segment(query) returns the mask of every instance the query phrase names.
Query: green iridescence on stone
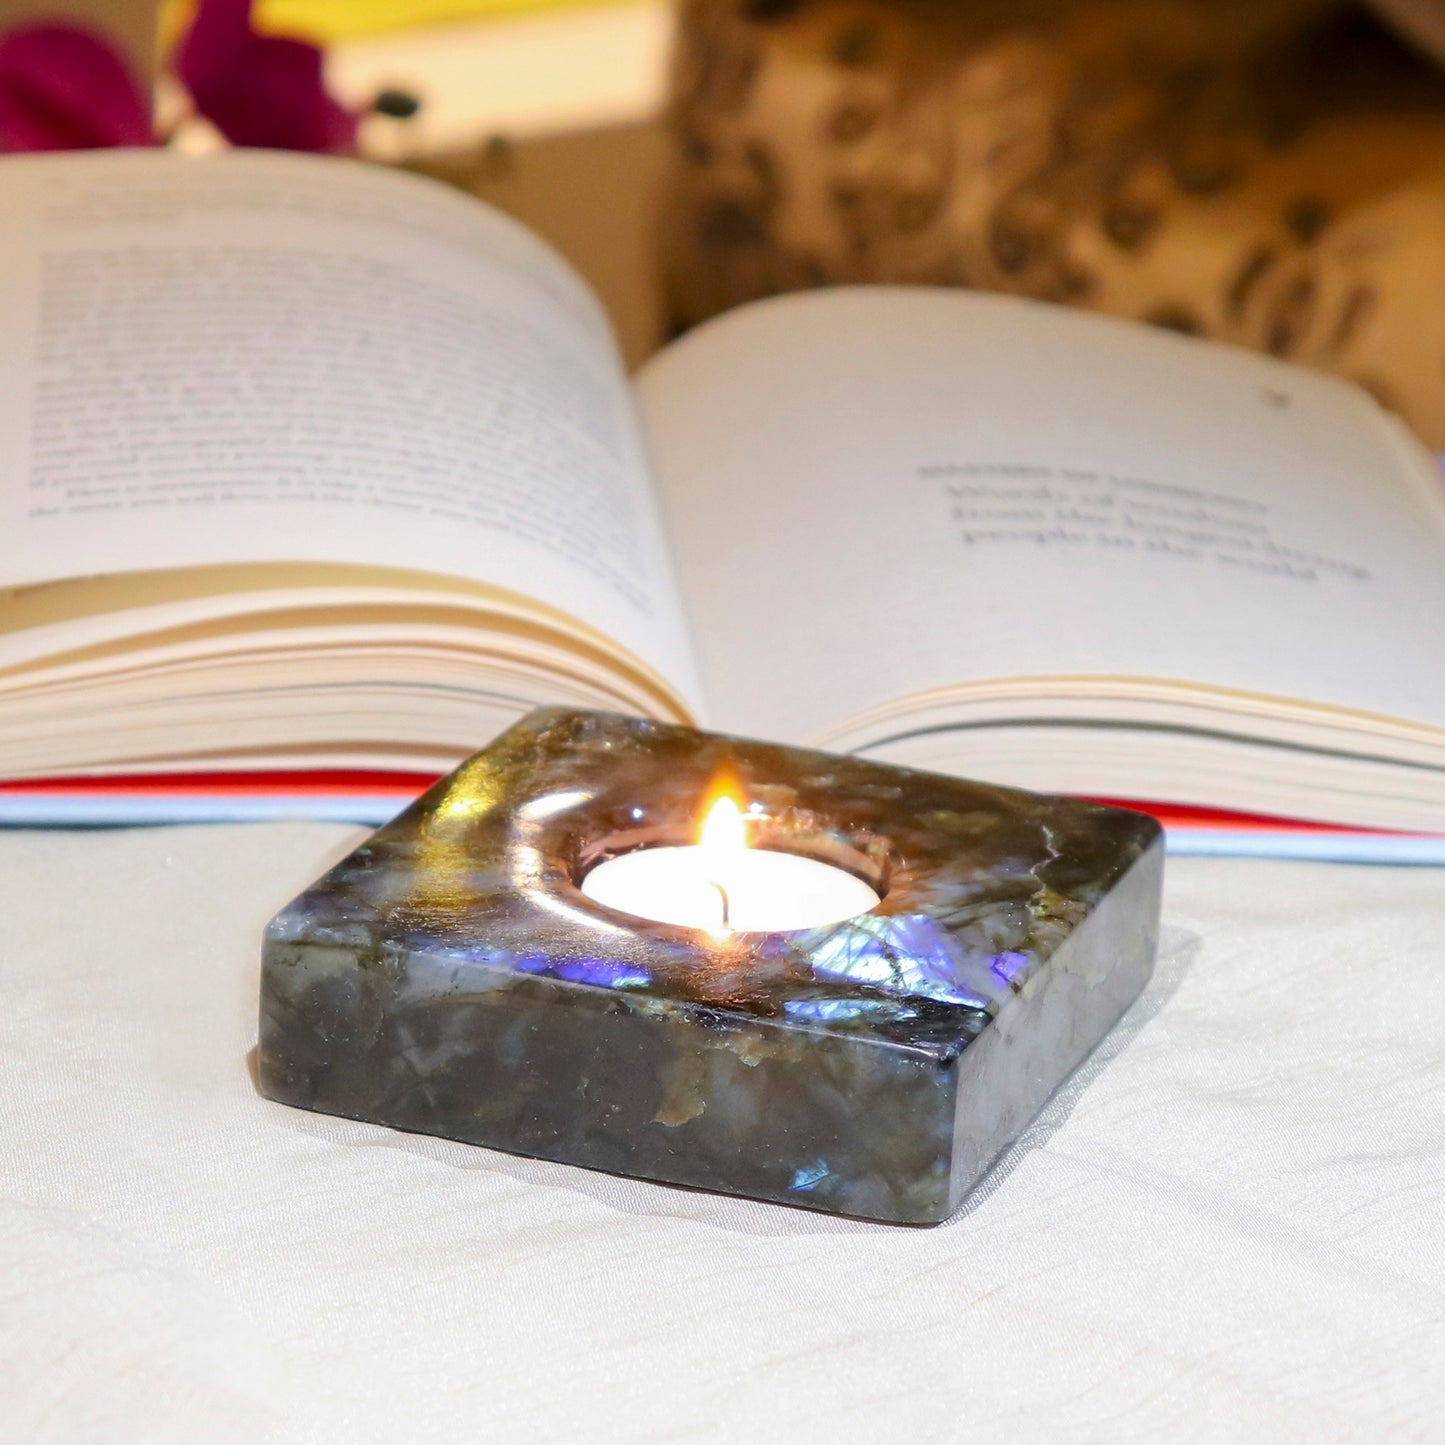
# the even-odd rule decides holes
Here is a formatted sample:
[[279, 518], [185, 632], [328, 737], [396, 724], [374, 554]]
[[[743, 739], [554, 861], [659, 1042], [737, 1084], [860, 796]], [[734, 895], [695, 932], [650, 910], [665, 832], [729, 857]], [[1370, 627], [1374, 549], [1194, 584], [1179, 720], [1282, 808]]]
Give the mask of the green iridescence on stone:
[[[1163, 850], [1159, 825], [1138, 813], [604, 714], [544, 709], [531, 714], [367, 841], [272, 921], [263, 950], [260, 1075], [263, 1093], [288, 1104], [613, 1172], [893, 1222], [937, 1223], [947, 1215], [1134, 1000], [1153, 969]], [[703, 800], [724, 776], [749, 800], [751, 844], [797, 852], [855, 871], [883, 896], [875, 911], [822, 929], [724, 937], [618, 914], [584, 896], [576, 884], [599, 860], [637, 847], [692, 842]]]

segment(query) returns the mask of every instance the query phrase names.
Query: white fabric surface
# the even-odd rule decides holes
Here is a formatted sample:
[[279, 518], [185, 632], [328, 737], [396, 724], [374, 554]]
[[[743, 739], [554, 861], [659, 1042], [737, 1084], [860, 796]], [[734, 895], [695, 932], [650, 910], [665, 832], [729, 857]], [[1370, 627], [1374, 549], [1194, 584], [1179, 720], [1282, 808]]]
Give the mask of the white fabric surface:
[[333, 825], [266, 826], [0, 837], [0, 1436], [18, 1441], [711, 1441], [1442, 1439], [1445, 1417], [1445, 872], [1192, 859], [1170, 864], [1164, 953], [1151, 991], [953, 1222], [932, 1231], [870, 1225], [628, 1181], [293, 1111], [258, 1098], [252, 1080], [259, 934], [266, 918], [360, 835]]

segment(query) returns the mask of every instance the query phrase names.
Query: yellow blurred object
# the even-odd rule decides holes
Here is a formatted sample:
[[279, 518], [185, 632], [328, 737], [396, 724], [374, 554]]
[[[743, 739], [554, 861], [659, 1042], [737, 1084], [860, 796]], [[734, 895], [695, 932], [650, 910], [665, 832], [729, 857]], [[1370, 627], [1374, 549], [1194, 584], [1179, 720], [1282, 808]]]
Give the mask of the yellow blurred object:
[[605, 4], [351, 40], [328, 46], [327, 79], [342, 102], [363, 108], [381, 88], [398, 88], [415, 96], [422, 104], [415, 118], [364, 126], [363, 153], [392, 161], [473, 151], [499, 132], [512, 139], [642, 121], [659, 113], [664, 103], [667, 61], [673, 37], [673, 10], [666, 0], [620, 0]]
[[403, 29], [499, 16], [504, 17], [609, 3], [613, 0], [260, 0], [259, 13], [261, 24], [268, 30], [307, 34], [323, 40], [336, 40]]
[[[556, 10], [611, 4], [616, 0], [257, 0], [256, 13], [258, 27], [270, 33], [294, 34], [325, 43], [387, 32], [495, 17], [513, 17]], [[161, 34], [167, 47], [181, 34], [194, 8], [194, 0], [164, 0]]]

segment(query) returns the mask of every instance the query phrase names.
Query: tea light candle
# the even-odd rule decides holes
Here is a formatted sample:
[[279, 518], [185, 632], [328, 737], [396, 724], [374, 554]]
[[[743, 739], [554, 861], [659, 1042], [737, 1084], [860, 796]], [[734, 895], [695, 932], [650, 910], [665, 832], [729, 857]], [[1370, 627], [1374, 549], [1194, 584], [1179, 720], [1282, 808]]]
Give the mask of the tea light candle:
[[779, 932], [813, 928], [855, 917], [871, 910], [881, 901], [872, 887], [847, 871], [801, 855], [747, 847], [744, 815], [732, 798], [723, 795], [711, 808], [697, 845], [647, 848], [606, 860], [587, 873], [580, 886], [584, 894], [604, 906], [639, 917], [700, 929], [720, 936], [734, 932]]

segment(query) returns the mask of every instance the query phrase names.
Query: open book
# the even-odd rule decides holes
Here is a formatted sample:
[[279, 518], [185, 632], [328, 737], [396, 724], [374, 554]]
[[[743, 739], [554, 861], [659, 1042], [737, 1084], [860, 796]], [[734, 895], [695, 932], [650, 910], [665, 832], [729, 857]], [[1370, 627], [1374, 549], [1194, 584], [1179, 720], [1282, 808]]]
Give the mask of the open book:
[[866, 288], [809, 294], [743, 307], [666, 348], [629, 386], [598, 304], [551, 250], [509, 219], [428, 180], [333, 159], [237, 152], [201, 159], [141, 152], [0, 159], [0, 772], [11, 817], [64, 790], [46, 778], [334, 770], [439, 773], [538, 702], [598, 706], [1044, 789], [1421, 833], [1445, 832], [1445, 510], [1434, 462], [1365, 392], [1242, 352], [1040, 304], [960, 292]]

